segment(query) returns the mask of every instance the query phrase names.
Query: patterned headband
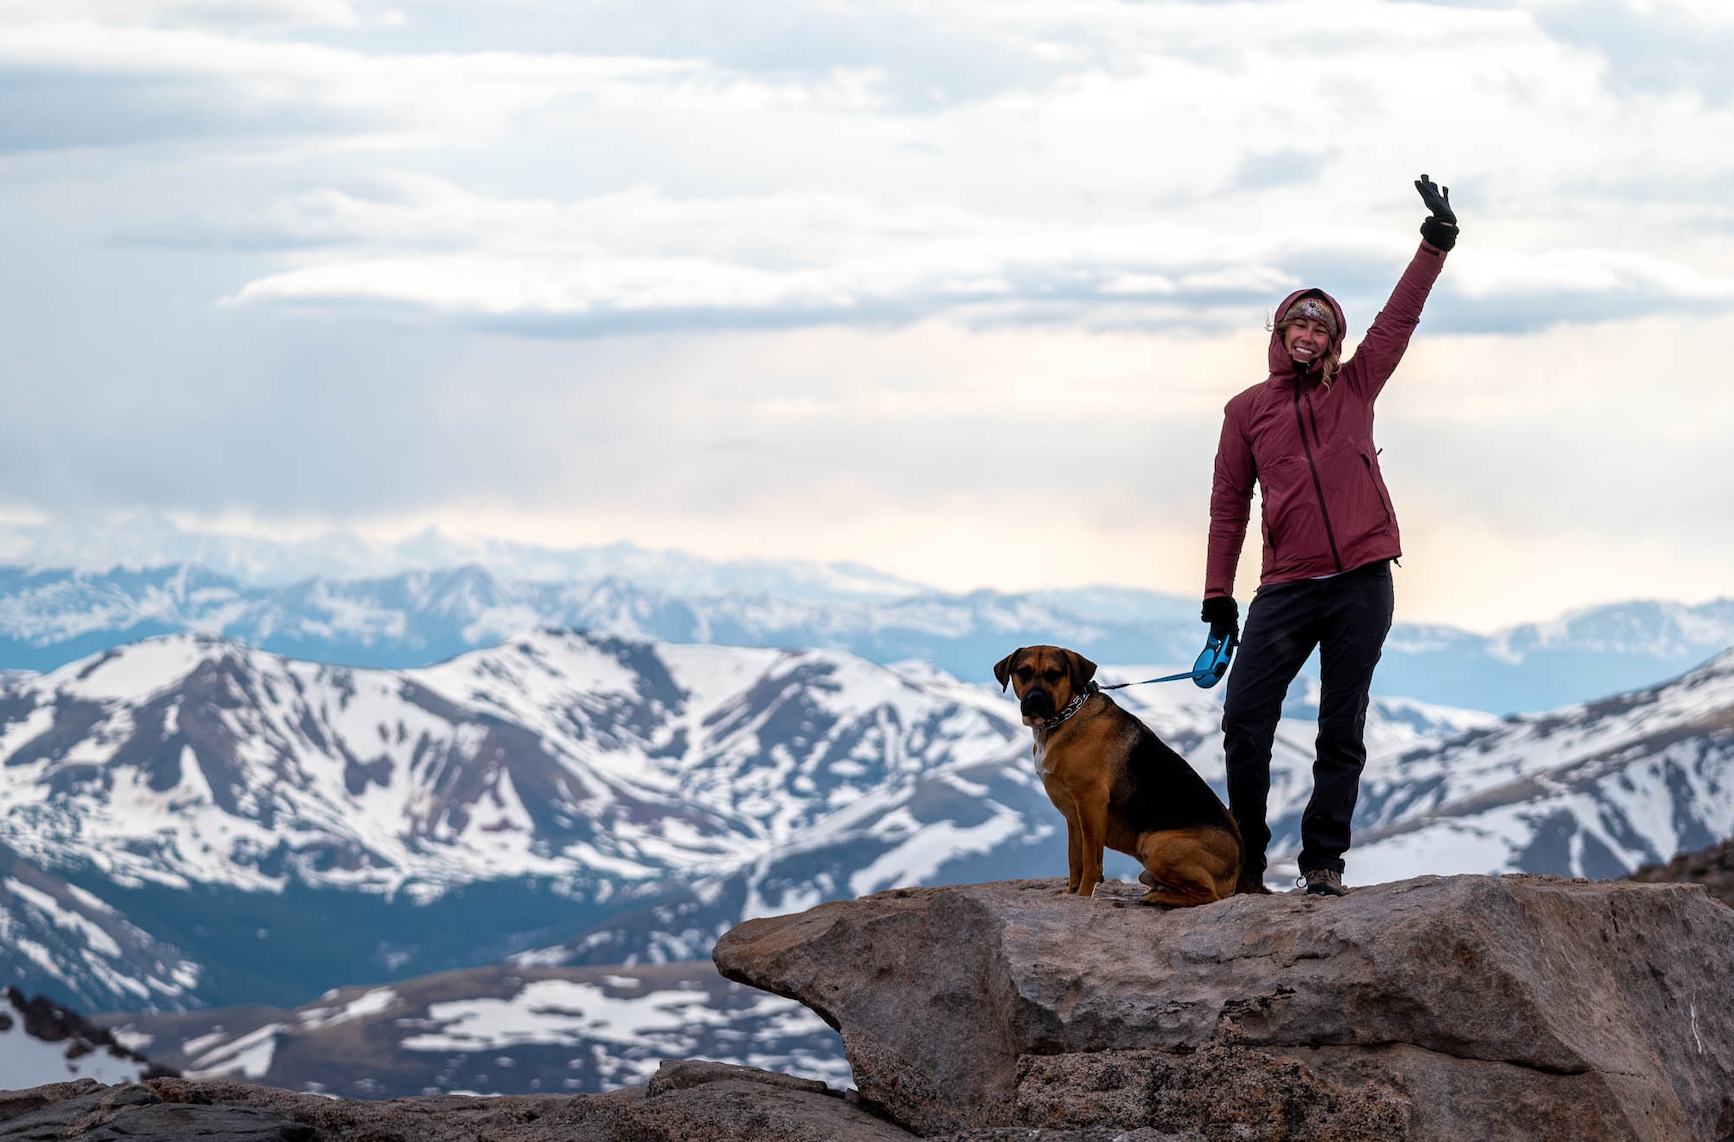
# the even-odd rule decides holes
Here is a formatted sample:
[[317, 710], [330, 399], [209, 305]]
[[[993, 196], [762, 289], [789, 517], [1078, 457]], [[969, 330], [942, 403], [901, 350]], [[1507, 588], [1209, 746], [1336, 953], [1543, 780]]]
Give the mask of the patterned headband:
[[1321, 299], [1315, 296], [1306, 296], [1296, 301], [1288, 310], [1283, 320], [1290, 321], [1302, 318], [1307, 318], [1323, 324], [1334, 338], [1338, 333], [1336, 316], [1331, 307]]

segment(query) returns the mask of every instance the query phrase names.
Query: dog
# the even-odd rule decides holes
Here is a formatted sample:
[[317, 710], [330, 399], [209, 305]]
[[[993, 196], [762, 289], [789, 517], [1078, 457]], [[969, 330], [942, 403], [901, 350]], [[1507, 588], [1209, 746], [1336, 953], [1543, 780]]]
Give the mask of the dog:
[[1067, 823], [1068, 893], [1089, 897], [1102, 880], [1104, 847], [1127, 854], [1144, 865], [1140, 881], [1152, 887], [1142, 900], [1155, 906], [1184, 907], [1212, 903], [1235, 893], [1242, 865], [1242, 840], [1231, 815], [1205, 781], [1150, 729], [1093, 684], [1096, 665], [1072, 650], [1053, 646], [1020, 647], [993, 667], [1003, 692], [1009, 684], [1019, 700], [1023, 723], [1033, 728], [1035, 760], [1043, 785]]

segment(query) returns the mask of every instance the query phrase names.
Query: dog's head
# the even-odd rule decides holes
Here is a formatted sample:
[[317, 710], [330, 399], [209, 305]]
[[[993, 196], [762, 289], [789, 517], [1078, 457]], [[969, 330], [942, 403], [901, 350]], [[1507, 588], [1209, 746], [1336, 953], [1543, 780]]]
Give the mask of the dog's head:
[[1033, 725], [1052, 716], [1071, 702], [1074, 696], [1084, 691], [1096, 672], [1096, 664], [1074, 651], [1056, 646], [1032, 646], [1018, 648], [995, 665], [993, 674], [1004, 690], [1009, 684], [1020, 701], [1020, 711], [1026, 725]]

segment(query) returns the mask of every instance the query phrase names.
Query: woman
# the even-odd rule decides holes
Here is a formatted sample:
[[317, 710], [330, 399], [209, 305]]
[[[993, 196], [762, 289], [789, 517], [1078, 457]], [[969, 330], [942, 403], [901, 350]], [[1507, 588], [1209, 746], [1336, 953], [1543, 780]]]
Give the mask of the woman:
[[1228, 402], [1215, 465], [1203, 618], [1216, 636], [1240, 632], [1232, 582], [1247, 530], [1254, 481], [1262, 490], [1263, 569], [1227, 688], [1223, 723], [1230, 807], [1245, 844], [1239, 892], [1263, 892], [1271, 747], [1287, 689], [1314, 648], [1320, 648], [1322, 689], [1313, 792], [1302, 818], [1301, 874], [1308, 894], [1343, 896], [1343, 863], [1365, 755], [1364, 730], [1370, 685], [1394, 611], [1390, 562], [1401, 555], [1399, 531], [1373, 443], [1374, 401], [1399, 362], [1458, 230], [1447, 194], [1424, 175], [1415, 184], [1431, 214], [1421, 227], [1423, 242], [1350, 361], [1338, 361], [1346, 324], [1340, 305], [1320, 289], [1304, 289], [1289, 296], [1278, 308], [1269, 348], [1269, 377]]

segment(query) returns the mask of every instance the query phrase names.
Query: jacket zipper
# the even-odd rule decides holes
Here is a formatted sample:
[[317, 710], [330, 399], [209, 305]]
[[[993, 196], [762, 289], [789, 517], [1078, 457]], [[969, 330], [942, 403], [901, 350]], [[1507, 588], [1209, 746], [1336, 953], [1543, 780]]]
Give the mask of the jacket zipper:
[[[1319, 505], [1330, 548], [1337, 573], [1341, 574], [1344, 570], [1330, 520], [1320, 479], [1310, 444], [1308, 443], [1305, 424], [1301, 414], [1299, 392], [1297, 387], [1294, 396], [1294, 410], [1297, 423]], [[1308, 394], [1308, 408], [1311, 412], [1310, 394]]]

